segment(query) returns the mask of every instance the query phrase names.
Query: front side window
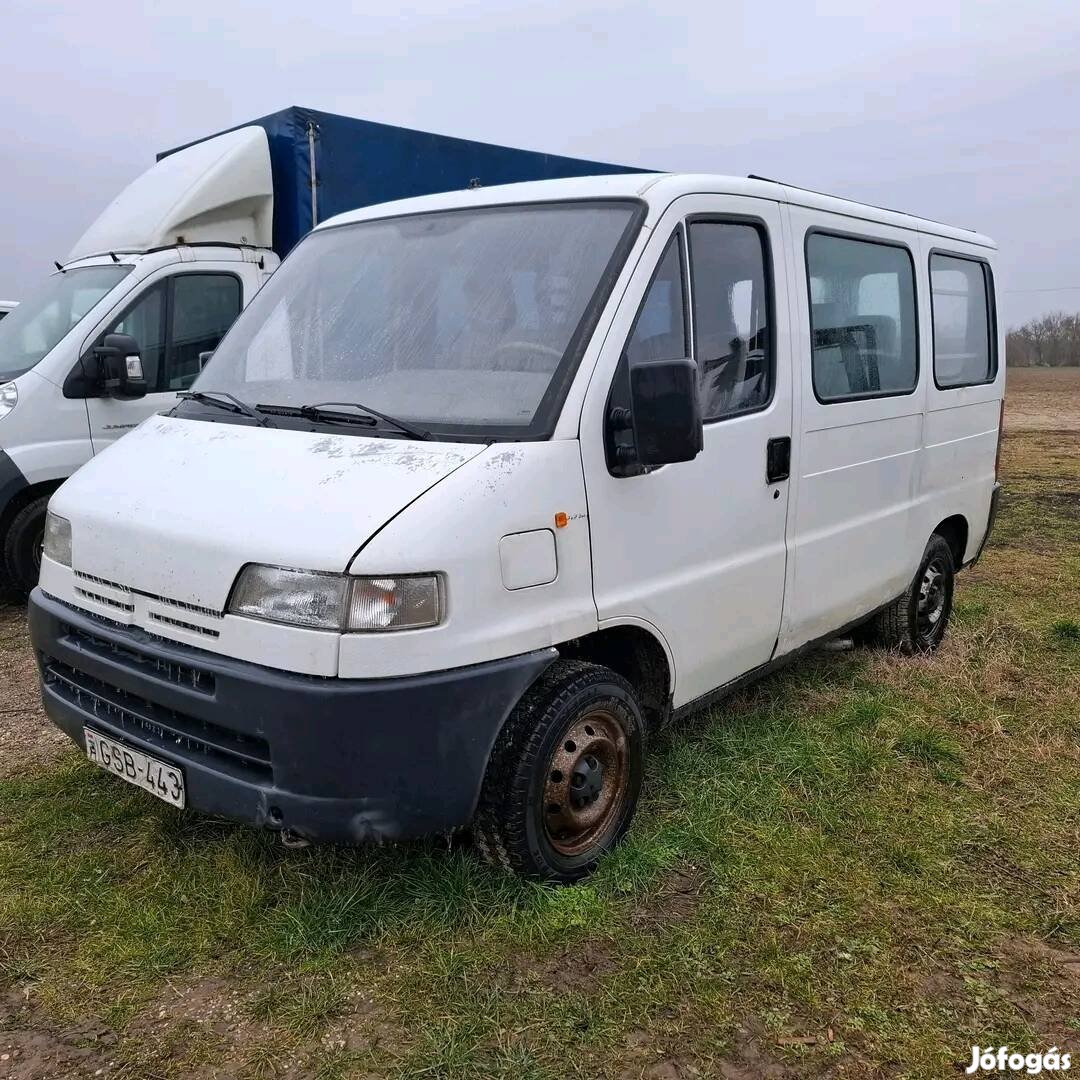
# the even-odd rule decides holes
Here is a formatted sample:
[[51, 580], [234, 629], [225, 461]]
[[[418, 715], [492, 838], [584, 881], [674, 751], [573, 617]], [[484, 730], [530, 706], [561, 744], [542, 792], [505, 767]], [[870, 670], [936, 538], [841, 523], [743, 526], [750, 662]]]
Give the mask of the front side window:
[[92, 309], [130, 273], [132, 267], [123, 263], [74, 268], [51, 276], [40, 291], [14, 308], [0, 326], [0, 382], [12, 379], [31, 369], [65, 337]]
[[160, 390], [181, 390], [189, 388], [200, 370], [200, 354], [214, 350], [242, 309], [240, 280], [229, 273], [205, 274], [188, 273], [174, 277], [166, 371]]
[[983, 262], [933, 253], [930, 259], [935, 381], [939, 388], [951, 388], [988, 382], [992, 380], [995, 374], [991, 347], [990, 288], [988, 269]]
[[658, 265], [641, 306], [625, 350], [626, 361], [631, 365], [649, 361], [679, 359], [689, 356], [687, 335], [680, 235], [676, 233], [671, 239]]
[[913, 261], [906, 247], [821, 233], [810, 233], [806, 243], [807, 272], [810, 284], [813, 388], [820, 401], [831, 402], [912, 392], [916, 386], [918, 370], [917, 324]]
[[127, 334], [138, 343], [148, 392], [159, 391], [162, 372], [162, 361], [165, 351], [166, 317], [166, 297], [167, 283], [162, 282], [149, 289], [98, 337], [99, 345], [107, 334]]
[[448, 211], [364, 222], [314, 232], [302, 242], [249, 305], [197, 381], [198, 389], [228, 392], [253, 404], [299, 406], [330, 401], [361, 404], [432, 430], [486, 436], [537, 437], [550, 427], [594, 321], [599, 302], [607, 295], [632, 236], [638, 203], [616, 201], [555, 203]]
[[118, 333], [130, 335], [139, 344], [145, 379], [150, 394], [189, 388], [200, 370], [200, 353], [214, 350], [239, 313], [241, 306], [241, 287], [238, 277], [225, 273], [182, 273], [158, 282], [147, 290], [99, 335], [96, 344], [101, 345], [105, 334]]
[[699, 372], [702, 415], [706, 423], [763, 407], [771, 398], [772, 362], [769, 329], [769, 298], [766, 285], [764, 233], [752, 224], [703, 221], [692, 223], [689, 228], [690, 269], [694, 333], [694, 353]]
[[[630, 370], [634, 365], [656, 361], [681, 359], [690, 356], [683, 251], [682, 232], [679, 228], [670, 238], [655, 269], [616, 369], [609, 395], [608, 410], [631, 409]], [[605, 449], [609, 468], [614, 474], [625, 475], [622, 469], [623, 461], [634, 459], [634, 438], [630, 428], [618, 429], [607, 424]], [[634, 473], [642, 471], [635, 466]]]

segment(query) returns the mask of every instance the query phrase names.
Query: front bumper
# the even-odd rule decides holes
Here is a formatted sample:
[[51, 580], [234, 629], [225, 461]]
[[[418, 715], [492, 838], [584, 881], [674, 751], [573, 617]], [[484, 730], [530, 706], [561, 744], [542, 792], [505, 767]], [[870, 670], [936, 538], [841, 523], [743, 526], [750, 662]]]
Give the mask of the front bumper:
[[51, 720], [82, 747], [84, 725], [183, 769], [190, 808], [262, 827], [290, 831], [307, 839], [347, 843], [402, 839], [453, 830], [471, 821], [492, 745], [504, 721], [524, 691], [557, 655], [553, 648], [460, 669], [402, 678], [348, 680], [291, 674], [166, 641], [144, 631], [85, 614], [35, 589], [30, 597], [29, 630], [41, 672], [44, 709]]

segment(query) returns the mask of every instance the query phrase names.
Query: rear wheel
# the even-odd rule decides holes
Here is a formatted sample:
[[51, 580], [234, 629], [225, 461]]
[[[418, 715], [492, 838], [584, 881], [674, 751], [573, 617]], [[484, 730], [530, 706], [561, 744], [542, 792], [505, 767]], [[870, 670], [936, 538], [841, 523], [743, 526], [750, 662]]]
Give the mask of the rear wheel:
[[571, 660], [557, 660], [523, 696], [499, 735], [488, 766], [472, 833], [482, 855], [490, 862], [529, 878], [568, 883], [589, 875], [602, 855], [620, 840], [631, 823], [641, 788], [645, 725], [630, 685], [616, 673], [599, 665]]
[[952, 607], [955, 573], [952, 550], [947, 541], [935, 533], [926, 546], [918, 571], [905, 594], [879, 614], [870, 625], [873, 638], [882, 645], [910, 654], [931, 652], [939, 646], [945, 634]]
[[49, 496], [43, 495], [33, 500], [19, 510], [11, 520], [3, 542], [3, 558], [4, 570], [10, 586], [19, 594], [28, 594], [37, 583], [40, 571], [46, 514]]

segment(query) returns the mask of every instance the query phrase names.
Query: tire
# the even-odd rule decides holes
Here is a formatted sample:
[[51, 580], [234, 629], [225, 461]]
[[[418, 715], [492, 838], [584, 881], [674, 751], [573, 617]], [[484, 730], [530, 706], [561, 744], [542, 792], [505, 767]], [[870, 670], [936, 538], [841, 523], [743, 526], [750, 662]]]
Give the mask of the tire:
[[473, 825], [473, 840], [486, 861], [529, 879], [569, 884], [591, 874], [603, 854], [620, 841], [632, 821], [641, 788], [646, 727], [632, 688], [622, 677], [601, 665], [560, 658], [523, 695], [498, 736], [488, 764]]
[[911, 655], [933, 652], [940, 644], [946, 631], [952, 608], [955, 579], [955, 567], [951, 547], [941, 535], [935, 534], [930, 538], [913, 581], [903, 595], [876, 616], [870, 625], [877, 644]]
[[36, 498], [20, 509], [12, 519], [3, 540], [3, 568], [9, 585], [18, 595], [27, 595], [38, 582], [46, 513], [49, 496], [44, 495]]

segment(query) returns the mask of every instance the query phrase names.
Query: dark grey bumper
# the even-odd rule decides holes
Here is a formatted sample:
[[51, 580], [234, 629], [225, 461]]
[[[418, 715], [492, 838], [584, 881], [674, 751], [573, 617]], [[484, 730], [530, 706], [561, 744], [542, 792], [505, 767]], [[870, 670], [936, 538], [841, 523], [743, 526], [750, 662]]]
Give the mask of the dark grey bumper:
[[44, 707], [50, 719], [82, 747], [84, 725], [183, 769], [189, 807], [261, 827], [290, 830], [308, 839], [352, 843], [375, 839], [392, 840], [450, 831], [471, 821], [492, 745], [504, 721], [526, 688], [557, 656], [553, 648], [480, 665], [414, 677], [361, 680], [329, 679], [286, 673], [177, 644], [82, 613], [37, 590], [30, 595], [30, 631], [41, 671]]

